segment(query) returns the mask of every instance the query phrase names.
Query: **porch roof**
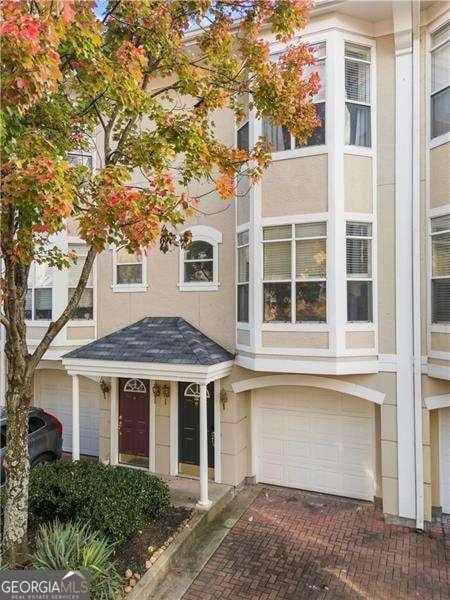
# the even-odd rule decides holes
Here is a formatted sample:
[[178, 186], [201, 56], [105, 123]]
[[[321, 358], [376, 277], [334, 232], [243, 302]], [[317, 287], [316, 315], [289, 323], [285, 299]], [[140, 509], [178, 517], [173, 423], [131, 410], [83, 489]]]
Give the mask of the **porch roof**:
[[169, 379], [192, 380], [194, 376], [200, 380], [204, 378], [213, 380], [230, 369], [234, 359], [232, 354], [180, 317], [147, 317], [135, 323], [76, 349], [62, 356], [63, 363], [69, 372], [86, 373], [104, 375], [109, 371], [111, 375], [116, 374], [120, 376], [127, 372], [130, 376], [138, 373], [152, 377], [163, 377]]

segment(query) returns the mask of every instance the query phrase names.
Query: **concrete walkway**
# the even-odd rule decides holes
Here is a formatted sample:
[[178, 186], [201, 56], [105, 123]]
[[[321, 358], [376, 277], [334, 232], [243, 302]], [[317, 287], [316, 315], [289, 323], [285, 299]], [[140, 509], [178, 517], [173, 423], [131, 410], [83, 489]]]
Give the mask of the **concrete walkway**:
[[[200, 490], [199, 488], [200, 484], [198, 478], [183, 476], [173, 476], [161, 474], [156, 474], [168, 484], [173, 505], [177, 507], [182, 506], [189, 508], [195, 508], [199, 498]], [[227, 494], [233, 489], [232, 486], [217, 483], [210, 481], [208, 485], [209, 495], [213, 507]]]

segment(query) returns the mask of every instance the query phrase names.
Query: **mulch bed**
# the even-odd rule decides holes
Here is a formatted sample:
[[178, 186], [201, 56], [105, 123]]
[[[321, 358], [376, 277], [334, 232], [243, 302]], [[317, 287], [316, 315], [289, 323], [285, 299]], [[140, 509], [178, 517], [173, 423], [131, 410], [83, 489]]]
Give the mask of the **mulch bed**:
[[[115, 557], [116, 565], [119, 573], [123, 575], [127, 569], [142, 576], [146, 570], [146, 562], [166, 541], [170, 537], [175, 534], [178, 527], [191, 516], [192, 510], [182, 507], [170, 507], [167, 512], [156, 521], [151, 523], [146, 529], [134, 533], [130, 538], [116, 550]], [[153, 548], [149, 551], [149, 547]]]

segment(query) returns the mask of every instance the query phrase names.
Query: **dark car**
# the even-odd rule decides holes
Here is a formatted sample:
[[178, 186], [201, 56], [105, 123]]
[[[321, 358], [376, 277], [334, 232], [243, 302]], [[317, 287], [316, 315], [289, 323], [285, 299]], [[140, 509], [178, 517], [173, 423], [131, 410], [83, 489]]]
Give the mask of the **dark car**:
[[[30, 462], [32, 467], [47, 462], [51, 462], [61, 457], [63, 437], [62, 439], [63, 428], [61, 422], [54, 416], [37, 407], [34, 407], [29, 409], [28, 420], [28, 446]], [[1, 467], [0, 476], [1, 484], [4, 483], [5, 475], [3, 465], [3, 460], [6, 450], [6, 436], [7, 418], [5, 409], [1, 406], [0, 411], [0, 455]]]

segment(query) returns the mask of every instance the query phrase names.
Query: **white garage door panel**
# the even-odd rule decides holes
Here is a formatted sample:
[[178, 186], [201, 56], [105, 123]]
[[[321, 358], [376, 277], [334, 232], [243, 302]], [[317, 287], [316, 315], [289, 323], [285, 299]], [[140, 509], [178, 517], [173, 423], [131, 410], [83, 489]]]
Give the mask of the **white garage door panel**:
[[[37, 395], [35, 404], [54, 415], [63, 423], [63, 450], [70, 453], [72, 449], [72, 393], [71, 380], [66, 374], [55, 371], [44, 371], [38, 373]], [[98, 456], [99, 446], [99, 399], [98, 384], [80, 376], [80, 454]]]
[[444, 408], [439, 410], [440, 433], [439, 431], [440, 443], [440, 461], [441, 467], [440, 471], [441, 477], [441, 502], [443, 512], [450, 514], [450, 408]]
[[257, 478], [262, 482], [370, 500], [374, 497], [373, 407], [366, 401], [343, 396], [316, 397], [308, 391], [291, 390], [275, 391], [261, 390], [255, 393], [256, 458]]

